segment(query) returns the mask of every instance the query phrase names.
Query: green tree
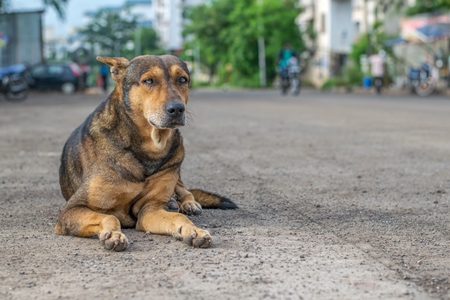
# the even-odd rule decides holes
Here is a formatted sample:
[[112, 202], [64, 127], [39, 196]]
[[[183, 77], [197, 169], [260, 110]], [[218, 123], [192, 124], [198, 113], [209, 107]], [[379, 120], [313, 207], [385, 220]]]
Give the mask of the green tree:
[[292, 0], [215, 0], [208, 4], [195, 7], [187, 12], [187, 16], [191, 23], [185, 28], [184, 34], [189, 41], [185, 47], [199, 46], [201, 61], [209, 70], [211, 76], [219, 74], [221, 81], [225, 80], [227, 67], [231, 65], [233, 70], [229, 79], [231, 84], [243, 86], [259, 86], [258, 46], [258, 38], [261, 34], [265, 39], [265, 48], [267, 72], [267, 78], [269, 83], [273, 80], [276, 74], [276, 57], [285, 40], [290, 40], [295, 50], [299, 52], [303, 51], [303, 41], [295, 20], [301, 10], [297, 5], [298, 1]]
[[185, 13], [186, 17], [192, 21], [186, 25], [183, 34], [188, 40], [183, 47], [186, 49], [201, 49], [201, 61], [208, 69], [211, 81], [217, 70], [220, 63], [226, 63], [228, 49], [223, 37], [227, 28], [232, 27], [227, 17], [234, 9], [234, 4], [240, 2], [235, 0], [228, 1], [215, 1], [208, 5], [202, 5], [188, 8]]
[[65, 18], [65, 9], [69, 1], [70, 0], [43, 0], [44, 4], [55, 9], [59, 17], [64, 20]]
[[416, 1], [415, 5], [411, 7], [406, 10], [406, 16], [410, 16], [418, 14], [425, 13], [444, 12], [449, 11], [450, 7], [450, 1], [448, 0], [425, 0], [421, 1]]
[[270, 1], [263, 1], [264, 5], [262, 9], [263, 29], [263, 35], [265, 38], [266, 48], [267, 78], [272, 81], [275, 78], [277, 62], [276, 61], [278, 53], [286, 40], [290, 41], [294, 49], [300, 54], [305, 50], [304, 40], [302, 36], [307, 33], [301, 33], [298, 26], [295, 22], [297, 17], [301, 13], [301, 9], [297, 6], [298, 1], [281, 0], [272, 0]]
[[91, 45], [92, 50], [93, 50], [107, 56], [121, 56], [126, 50], [127, 44], [133, 43], [133, 34], [137, 27], [137, 22], [138, 16], [130, 14], [127, 9], [123, 12], [118, 12], [107, 10], [102, 10], [98, 11], [87, 25], [79, 31], [85, 38], [86, 42]]
[[410, 16], [423, 13], [432, 13], [441, 11], [445, 12], [450, 10], [450, 0], [416, 0], [414, 5], [409, 7], [405, 4], [405, 0], [376, 0], [376, 12], [382, 11], [383, 12], [389, 12], [389, 11], [403, 14], [407, 16]]
[[153, 28], [149, 28], [141, 27], [133, 31], [131, 35], [131, 40], [134, 41], [133, 46], [139, 48], [137, 49], [134, 48], [130, 49], [126, 48], [122, 50], [121, 55], [127, 57], [131, 58], [137, 55], [160, 55], [165, 53], [165, 50], [159, 46], [159, 40], [158, 36], [156, 32]]
[[[375, 3], [375, 12], [376, 18], [380, 12], [389, 13], [387, 12], [392, 12], [399, 13], [405, 10], [406, 6], [405, 5], [405, 0], [376, 0]], [[365, 1], [367, 6], [367, 0], [363, 0]]]
[[134, 35], [139, 34], [140, 34], [141, 46], [142, 51], [140, 52], [143, 54], [150, 54], [155, 55], [162, 54], [165, 52], [159, 45], [159, 40], [158, 36], [156, 32], [153, 28], [142, 28], [135, 31]]
[[[359, 36], [358, 38], [352, 46], [349, 56], [354, 64], [360, 66], [360, 59], [362, 55], [369, 55], [377, 53], [381, 50], [386, 50], [384, 51], [391, 52], [385, 45], [386, 40], [394, 38], [393, 36], [389, 36], [384, 32], [383, 23], [380, 21], [375, 21], [372, 27], [371, 34], [365, 33]], [[370, 38], [370, 43], [368, 42]]]

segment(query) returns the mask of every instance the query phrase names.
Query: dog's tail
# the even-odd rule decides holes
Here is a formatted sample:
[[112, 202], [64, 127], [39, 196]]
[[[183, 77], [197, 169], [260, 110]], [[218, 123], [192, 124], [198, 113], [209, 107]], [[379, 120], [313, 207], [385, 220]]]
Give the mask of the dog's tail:
[[221, 209], [225, 210], [230, 209], [235, 209], [239, 207], [230, 199], [226, 197], [213, 193], [205, 191], [198, 189], [192, 189], [194, 190], [189, 190], [192, 194], [197, 202], [201, 204], [202, 208]]

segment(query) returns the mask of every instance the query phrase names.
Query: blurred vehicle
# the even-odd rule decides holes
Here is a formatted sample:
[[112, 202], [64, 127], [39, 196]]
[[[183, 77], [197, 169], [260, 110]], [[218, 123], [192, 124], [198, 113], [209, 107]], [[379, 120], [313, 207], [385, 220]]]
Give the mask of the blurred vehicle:
[[436, 88], [437, 81], [433, 72], [434, 71], [431, 66], [426, 63], [422, 63], [420, 67], [416, 68], [412, 67], [407, 68], [408, 84], [412, 92], [414, 92], [418, 95], [424, 97], [428, 96], [432, 94]]
[[288, 93], [290, 88], [293, 95], [298, 95], [300, 92], [300, 73], [301, 69], [299, 65], [298, 59], [295, 57], [291, 57], [288, 61], [286, 67], [279, 70], [280, 80], [280, 86], [282, 94], [284, 95]]
[[33, 82], [25, 65], [21, 64], [17, 64], [8, 67], [0, 68], [0, 93], [4, 94], [7, 100], [13, 102], [23, 101], [27, 98], [28, 94], [28, 85]]
[[43, 63], [35, 65], [30, 68], [30, 73], [35, 83], [31, 84], [31, 88], [39, 90], [59, 90], [66, 94], [72, 94], [78, 89], [79, 85], [80, 77], [82, 73], [81, 69], [74, 63]]

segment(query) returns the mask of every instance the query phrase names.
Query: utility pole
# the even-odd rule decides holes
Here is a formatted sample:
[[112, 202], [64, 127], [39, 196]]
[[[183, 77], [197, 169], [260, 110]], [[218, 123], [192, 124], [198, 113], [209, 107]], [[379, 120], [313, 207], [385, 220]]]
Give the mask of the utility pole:
[[263, 35], [263, 25], [261, 16], [262, 4], [263, 0], [258, 0], [259, 11], [258, 20], [259, 29], [258, 46], [258, 52], [260, 76], [260, 86], [265, 88], [266, 84], [266, 71], [265, 50], [265, 41]]
[[368, 16], [368, 0], [364, 0], [364, 24], [367, 35], [368, 41], [366, 52], [367, 57], [368, 57], [372, 54], [372, 50], [371, 39], [372, 31], [369, 27]]
[[260, 36], [258, 39], [258, 52], [259, 58], [260, 78], [260, 85], [261, 87], [265, 87], [266, 85], [266, 72], [265, 53], [265, 42], [264, 37]]
[[201, 71], [200, 64], [201, 64], [200, 57], [200, 46], [201, 45], [197, 44], [194, 49], [195, 71], [194, 69], [194, 79], [196, 80], [197, 84], [200, 82], [200, 75]]
[[141, 37], [142, 31], [141, 33], [142, 28], [140, 27], [139, 27], [136, 32], [135, 39], [135, 55], [136, 57], [141, 55], [142, 50], [141, 43]]

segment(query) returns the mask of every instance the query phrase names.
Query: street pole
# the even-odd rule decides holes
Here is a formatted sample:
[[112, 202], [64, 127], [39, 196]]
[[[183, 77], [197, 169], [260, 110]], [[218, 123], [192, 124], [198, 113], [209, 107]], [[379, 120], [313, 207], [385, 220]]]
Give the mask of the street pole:
[[194, 54], [195, 66], [194, 77], [197, 84], [200, 82], [200, 71], [201, 73], [200, 64], [200, 46], [198, 43], [195, 47]]
[[366, 54], [369, 58], [372, 53], [371, 36], [371, 29], [369, 29], [368, 16], [368, 0], [364, 0], [364, 24], [368, 40], [367, 42], [368, 42], [366, 50]]
[[135, 55], [136, 57], [141, 55], [141, 28], [140, 26], [137, 30], [135, 38]]
[[259, 58], [260, 78], [260, 85], [261, 87], [265, 87], [266, 85], [266, 72], [265, 53], [265, 42], [264, 37], [260, 36], [258, 39], [258, 52]]
[[264, 0], [258, 0], [259, 12], [258, 18], [259, 28], [259, 32], [260, 36], [258, 38], [258, 53], [260, 76], [260, 86], [265, 88], [266, 84], [266, 71], [265, 50], [265, 41], [262, 33], [263, 29], [263, 25], [261, 17], [261, 11], [262, 1]]

